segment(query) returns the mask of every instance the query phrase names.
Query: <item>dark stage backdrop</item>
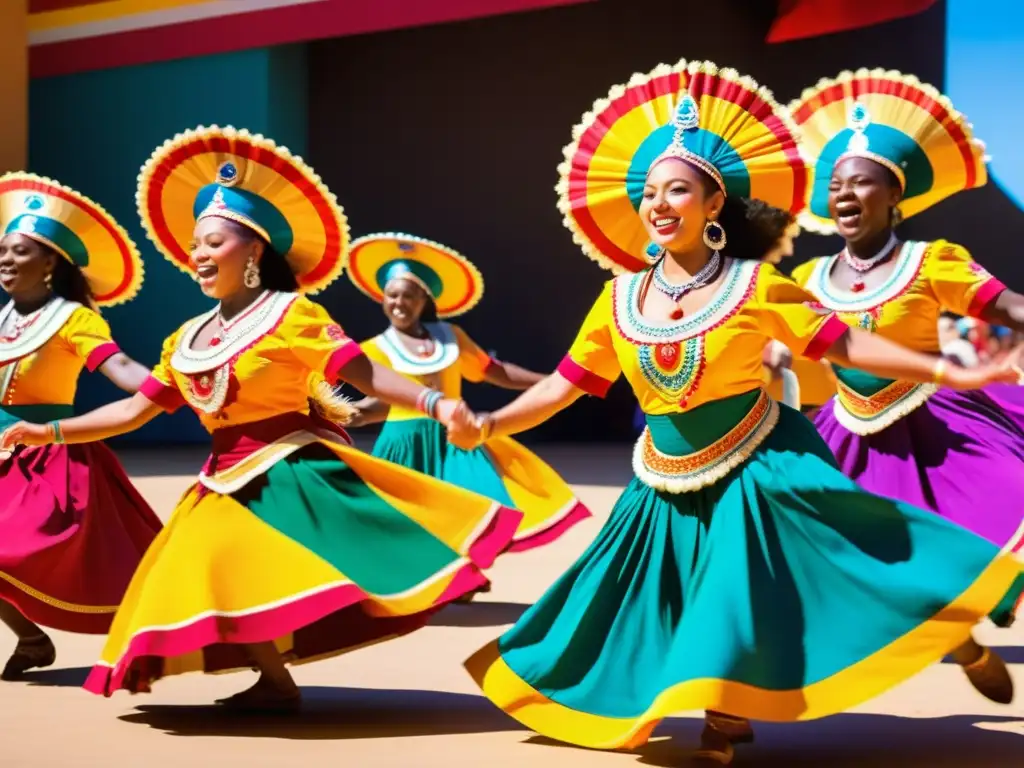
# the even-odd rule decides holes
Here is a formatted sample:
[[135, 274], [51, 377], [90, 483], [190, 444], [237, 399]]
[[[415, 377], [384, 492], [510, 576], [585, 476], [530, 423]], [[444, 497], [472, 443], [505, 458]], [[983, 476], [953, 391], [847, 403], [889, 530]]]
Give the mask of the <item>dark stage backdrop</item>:
[[[489, 286], [483, 303], [460, 322], [483, 346], [503, 358], [547, 372], [559, 362], [607, 275], [575, 247], [555, 207], [556, 168], [575, 121], [611, 86], [663, 62], [706, 58], [749, 74], [775, 90], [783, 104], [823, 77], [861, 66], [895, 68], [943, 86], [945, 2], [918, 16], [858, 31], [780, 45], [763, 43], [775, 6], [766, 2], [759, 13], [748, 0], [665, 3], [644, 12], [633, 0], [604, 0], [596, 3], [498, 18], [312, 43], [309, 50], [309, 158], [346, 208], [355, 236], [382, 230], [405, 231], [448, 244], [468, 255], [481, 269]], [[985, 264], [1015, 287], [1024, 287], [1024, 264], [1012, 255], [1024, 237], [1024, 217], [994, 184], [982, 190], [963, 194], [904, 225], [904, 237], [948, 238], [968, 245]], [[635, 402], [625, 384], [619, 381], [606, 401], [585, 399], [534, 433], [540, 439], [628, 439]], [[381, 312], [346, 280], [319, 297], [355, 338], [378, 333], [386, 324]], [[838, 249], [834, 241], [805, 233], [797, 242], [798, 261]], [[475, 408], [490, 409], [508, 400], [508, 395], [486, 387], [470, 387], [466, 397]]]

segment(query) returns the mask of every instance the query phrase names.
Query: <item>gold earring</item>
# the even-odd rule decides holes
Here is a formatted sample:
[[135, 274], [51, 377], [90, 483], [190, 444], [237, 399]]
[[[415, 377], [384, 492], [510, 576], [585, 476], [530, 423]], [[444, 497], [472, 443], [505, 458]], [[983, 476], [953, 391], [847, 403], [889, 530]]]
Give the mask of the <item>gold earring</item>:
[[250, 257], [247, 262], [243, 276], [243, 282], [246, 288], [254, 289], [260, 286], [261, 282], [258, 267], [254, 257]]
[[715, 251], [720, 251], [725, 247], [727, 240], [725, 231], [721, 224], [712, 219], [707, 219], [703, 233], [703, 240], [706, 246]]
[[53, 276], [52, 272], [47, 272], [44, 277], [44, 284], [48, 290], [52, 290], [52, 284]]

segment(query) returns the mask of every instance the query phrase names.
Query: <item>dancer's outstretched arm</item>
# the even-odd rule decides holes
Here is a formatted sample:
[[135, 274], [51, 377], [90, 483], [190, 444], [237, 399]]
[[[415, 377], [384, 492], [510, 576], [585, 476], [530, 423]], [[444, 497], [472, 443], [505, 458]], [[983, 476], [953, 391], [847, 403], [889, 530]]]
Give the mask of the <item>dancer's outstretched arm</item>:
[[83, 415], [44, 424], [33, 424], [19, 421], [0, 434], [0, 451], [9, 451], [18, 445], [37, 446], [60, 442], [71, 444], [94, 442], [137, 430], [162, 412], [162, 408], [139, 392], [132, 396], [100, 407]]

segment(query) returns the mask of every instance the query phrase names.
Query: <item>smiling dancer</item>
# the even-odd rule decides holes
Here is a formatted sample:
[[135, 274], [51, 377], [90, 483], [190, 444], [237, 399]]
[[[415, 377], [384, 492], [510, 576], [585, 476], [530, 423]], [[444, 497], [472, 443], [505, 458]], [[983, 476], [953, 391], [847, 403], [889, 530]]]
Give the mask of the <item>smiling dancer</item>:
[[[436, 388], [450, 399], [461, 399], [462, 380], [488, 383], [511, 390], [524, 390], [543, 379], [543, 375], [495, 359], [482, 350], [461, 327], [443, 321], [472, 310], [483, 296], [483, 279], [476, 267], [460, 254], [440, 244], [407, 235], [390, 233], [365, 236], [353, 243], [347, 272], [357, 288], [382, 306], [391, 326], [383, 333], [361, 344], [368, 357], [420, 384]], [[549, 543], [590, 514], [561, 477], [536, 455], [511, 438], [499, 438], [468, 452], [449, 444], [442, 426], [413, 409], [391, 407], [374, 397], [357, 402], [352, 427], [386, 420], [372, 454], [471, 490], [522, 512], [524, 516], [510, 551], [523, 551]]]
[[[915, 381], [932, 381], [940, 360], [855, 329], [812, 306], [813, 297], [762, 260], [782, 230], [768, 241], [749, 223], [743, 198], [756, 198], [794, 212], [804, 203], [806, 170], [784, 112], [750, 79], [703, 62], [684, 63], [633, 78], [594, 106], [575, 130], [561, 170], [560, 203], [567, 225], [589, 256], [622, 274], [606, 284], [558, 371], [471, 429], [453, 428], [449, 437], [463, 447], [533, 428], [586, 394], [600, 396], [624, 374], [648, 417], [634, 455], [635, 475], [590, 548], [507, 633], [475, 654], [466, 665], [487, 696], [506, 712], [545, 736], [588, 747], [610, 749], [640, 746], [662, 718], [684, 710], [709, 709], [699, 759], [718, 765], [732, 760], [733, 743], [753, 737], [743, 718], [793, 722], [837, 713], [877, 695], [953, 652], [959, 662], [978, 662], [969, 638], [973, 626], [987, 615], [1006, 624], [1023, 564], [991, 543], [927, 511], [870, 494], [844, 475], [808, 419], [768, 398], [763, 390], [762, 353], [771, 337], [806, 356]], [[1013, 693], [1004, 664], [988, 653], [969, 678], [986, 696], [1006, 702]], [[948, 385], [964, 390], [1015, 377], [1007, 365], [969, 369], [943, 368]], [[648, 240], [664, 249], [653, 268], [637, 257]]]
[[[972, 137], [970, 125], [937, 90], [896, 72], [861, 70], [821, 82], [789, 107], [796, 122], [802, 127], [814, 174], [804, 226], [823, 232], [837, 232], [847, 241], [841, 253], [802, 264], [793, 275], [842, 321], [922, 352], [939, 353], [939, 320], [944, 309], [1019, 330], [1024, 329], [1024, 296], [1009, 290], [972, 259], [964, 247], [942, 240], [927, 242], [900, 241], [895, 224], [960, 191], [982, 186], [987, 179], [983, 145]], [[941, 369], [934, 381], [922, 383], [897, 376], [879, 376], [852, 366], [836, 366], [837, 393], [831, 406], [821, 409], [815, 423], [845, 472], [868, 490], [927, 508], [1010, 549], [1021, 548], [1024, 532], [1024, 387], [1001, 385], [966, 393], [943, 386]]]
[[[67, 442], [85, 442], [136, 429], [161, 413], [188, 404], [212, 434], [212, 454], [140, 565], [117, 614], [101, 658], [85, 685], [91, 692], [148, 691], [153, 680], [189, 671], [219, 672], [257, 667], [261, 674], [254, 687], [220, 702], [233, 709], [292, 712], [300, 705], [300, 693], [284, 664], [312, 661], [422, 628], [436, 608], [482, 585], [482, 571], [509, 544], [522, 516], [482, 497], [354, 450], [343, 432], [310, 414], [306, 384], [314, 374], [333, 384], [339, 377], [368, 394], [407, 408], [418, 407], [444, 423], [469, 418], [465, 406], [370, 362], [321, 307], [301, 294], [324, 288], [341, 273], [348, 243], [347, 225], [334, 197], [302, 161], [263, 137], [215, 127], [186, 132], [159, 147], [141, 171], [137, 201], [143, 224], [157, 248], [177, 266], [195, 275], [204, 294], [219, 301], [218, 307], [188, 322], [165, 342], [160, 363], [135, 397], [55, 424]], [[53, 430], [20, 423], [8, 429], [0, 445], [53, 443]]]
[[113, 453], [103, 444], [64, 446], [53, 421], [71, 415], [81, 369], [100, 372], [124, 391], [135, 393], [150, 372], [120, 351], [98, 309], [130, 301], [142, 287], [143, 267], [135, 244], [113, 218], [87, 197], [48, 179], [21, 172], [0, 176], [0, 286], [11, 299], [0, 311], [0, 429], [26, 419], [51, 432], [55, 445], [0, 452], [0, 619], [18, 636], [18, 644], [0, 675], [3, 680], [18, 679], [28, 670], [54, 664], [55, 646], [39, 624], [66, 632], [106, 634], [135, 568], [162, 524], [129, 481]]

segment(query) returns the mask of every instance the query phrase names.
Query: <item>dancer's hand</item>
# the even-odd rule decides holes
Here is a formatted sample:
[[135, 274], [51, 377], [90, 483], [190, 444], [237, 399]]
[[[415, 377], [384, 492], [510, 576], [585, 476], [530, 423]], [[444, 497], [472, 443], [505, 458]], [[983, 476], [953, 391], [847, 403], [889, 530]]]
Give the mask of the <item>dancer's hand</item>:
[[47, 425], [33, 424], [25, 422], [17, 422], [5, 430], [0, 436], [0, 451], [10, 453], [19, 445], [32, 446], [49, 445], [53, 440], [52, 428]]
[[1018, 384], [1024, 384], [1024, 344], [1014, 350], [1003, 360], [997, 363], [991, 363], [971, 368], [964, 368], [957, 366], [949, 366], [943, 377], [943, 384], [953, 389], [960, 390], [968, 390], [979, 389], [993, 383]]
[[446, 398], [440, 401], [436, 407], [436, 420], [449, 429], [461, 429], [473, 423], [476, 417], [463, 400]]
[[485, 414], [474, 417], [470, 424], [461, 425], [456, 429], [449, 429], [448, 440], [455, 446], [464, 450], [471, 450], [483, 444], [485, 440], [484, 428], [490, 415]]

